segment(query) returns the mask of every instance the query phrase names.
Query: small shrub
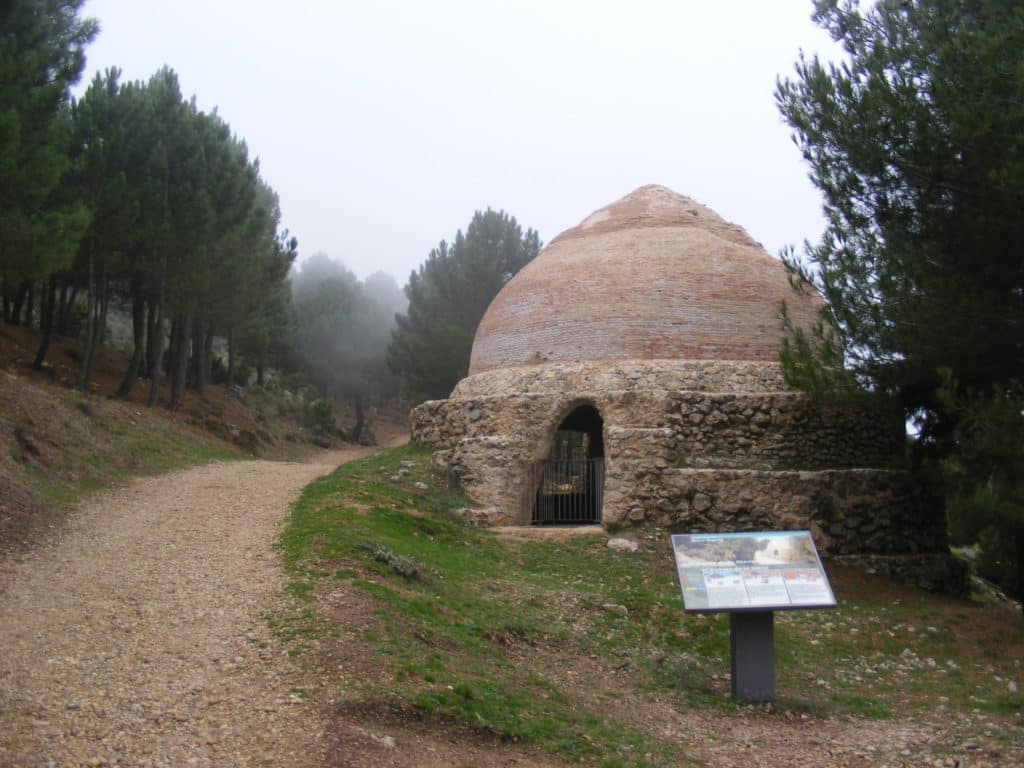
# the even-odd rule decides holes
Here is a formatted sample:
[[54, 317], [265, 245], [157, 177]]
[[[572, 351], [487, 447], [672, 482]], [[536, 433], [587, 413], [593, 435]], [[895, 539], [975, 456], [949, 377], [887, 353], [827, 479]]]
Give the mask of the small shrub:
[[303, 425], [313, 430], [328, 434], [335, 434], [338, 429], [334, 416], [331, 401], [324, 399], [319, 399], [304, 403], [302, 411]]
[[1014, 598], [1019, 599], [1024, 595], [1024, 586], [1021, 581], [1017, 542], [1024, 533], [1024, 526], [1019, 521], [1019, 506], [1011, 499], [1002, 498], [989, 487], [975, 488], [971, 495], [953, 496], [947, 506], [947, 519], [950, 542], [956, 546], [977, 546], [979, 553], [974, 567], [978, 575], [996, 584]]
[[304, 371], [295, 371], [283, 375], [281, 379], [281, 388], [293, 391], [297, 391], [311, 386], [310, 376]]
[[372, 556], [375, 561], [389, 565], [394, 572], [400, 576], [410, 579], [419, 577], [419, 564], [414, 557], [398, 555], [385, 546], [381, 545], [376, 545], [372, 551]]

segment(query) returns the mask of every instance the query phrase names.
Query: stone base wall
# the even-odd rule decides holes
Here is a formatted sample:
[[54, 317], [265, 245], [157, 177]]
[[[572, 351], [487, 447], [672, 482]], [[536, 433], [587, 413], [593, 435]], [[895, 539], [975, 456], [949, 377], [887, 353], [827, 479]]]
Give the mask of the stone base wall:
[[603, 520], [605, 524], [634, 524], [653, 522], [664, 527], [685, 531], [810, 530], [821, 552], [826, 556], [855, 554], [906, 555], [944, 551], [945, 541], [943, 509], [920, 494], [905, 471], [867, 469], [811, 471], [713, 470], [665, 469], [657, 473], [638, 473], [635, 465], [608, 467]]
[[606, 482], [602, 518], [604, 525], [658, 524], [679, 530], [710, 531], [808, 528], [825, 556], [913, 557], [946, 551], [942, 506], [921, 497], [900, 465], [904, 430], [898, 416], [845, 408], [823, 408], [785, 387], [777, 363], [713, 363], [686, 361], [640, 361], [623, 363], [552, 365], [483, 373], [463, 380], [448, 400], [427, 402], [411, 415], [413, 441], [437, 448], [436, 459], [477, 505], [472, 517], [483, 524], [528, 524], [536, 489], [528, 487], [532, 464], [548, 456], [555, 429], [580, 404], [594, 405], [604, 420]]
[[413, 441], [435, 447], [453, 447], [462, 441], [497, 435], [514, 436], [533, 446], [532, 459], [545, 457], [551, 433], [576, 403], [593, 404], [603, 416], [608, 457], [662, 458], [678, 466], [781, 469], [889, 467], [900, 462], [902, 423], [888, 415], [845, 408], [820, 408], [798, 393], [712, 395], [690, 392], [616, 390], [578, 395], [529, 393], [506, 396], [483, 396], [427, 402], [415, 409], [411, 419]]
[[710, 395], [702, 393], [683, 392], [677, 394], [672, 403], [673, 424], [680, 450], [678, 461], [692, 467], [779, 468], [828, 468], [889, 467], [902, 456], [903, 424], [899, 414], [873, 412], [847, 407], [813, 405], [803, 394], [791, 393]]

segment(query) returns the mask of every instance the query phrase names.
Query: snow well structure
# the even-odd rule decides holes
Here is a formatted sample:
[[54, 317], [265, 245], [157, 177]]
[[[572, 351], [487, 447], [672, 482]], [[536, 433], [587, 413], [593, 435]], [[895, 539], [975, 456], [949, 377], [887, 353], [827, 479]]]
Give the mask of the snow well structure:
[[823, 555], [936, 588], [948, 587], [948, 554], [941, 512], [912, 484], [902, 466], [904, 430], [901, 418], [847, 407], [822, 407], [786, 385], [778, 358], [782, 337], [779, 309], [784, 300], [794, 322], [808, 328], [816, 319], [821, 299], [792, 290], [784, 264], [767, 254], [745, 231], [692, 200], [659, 186], [645, 186], [587, 217], [582, 223], [558, 236], [500, 291], [479, 323], [468, 373], [446, 400], [426, 402], [412, 412], [413, 440], [436, 448], [435, 457], [477, 505], [465, 513], [483, 525], [522, 525], [566, 522], [624, 526], [649, 523], [685, 531], [810, 529]]

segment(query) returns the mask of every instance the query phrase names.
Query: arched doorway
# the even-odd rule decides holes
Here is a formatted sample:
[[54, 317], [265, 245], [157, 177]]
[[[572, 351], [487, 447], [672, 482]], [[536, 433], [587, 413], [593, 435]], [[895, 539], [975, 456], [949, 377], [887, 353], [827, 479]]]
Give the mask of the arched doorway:
[[604, 453], [603, 420], [593, 405], [579, 405], [566, 416], [555, 431], [549, 456], [535, 465], [531, 486], [536, 489], [531, 520], [533, 525], [579, 525], [600, 523], [604, 482]]

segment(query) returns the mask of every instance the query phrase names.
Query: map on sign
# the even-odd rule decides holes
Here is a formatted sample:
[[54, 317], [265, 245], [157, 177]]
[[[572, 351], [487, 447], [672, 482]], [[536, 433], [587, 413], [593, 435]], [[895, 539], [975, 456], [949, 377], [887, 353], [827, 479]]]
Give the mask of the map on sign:
[[671, 539], [685, 610], [694, 612], [745, 611], [835, 607], [836, 601], [809, 531], [787, 531], [673, 535]]

